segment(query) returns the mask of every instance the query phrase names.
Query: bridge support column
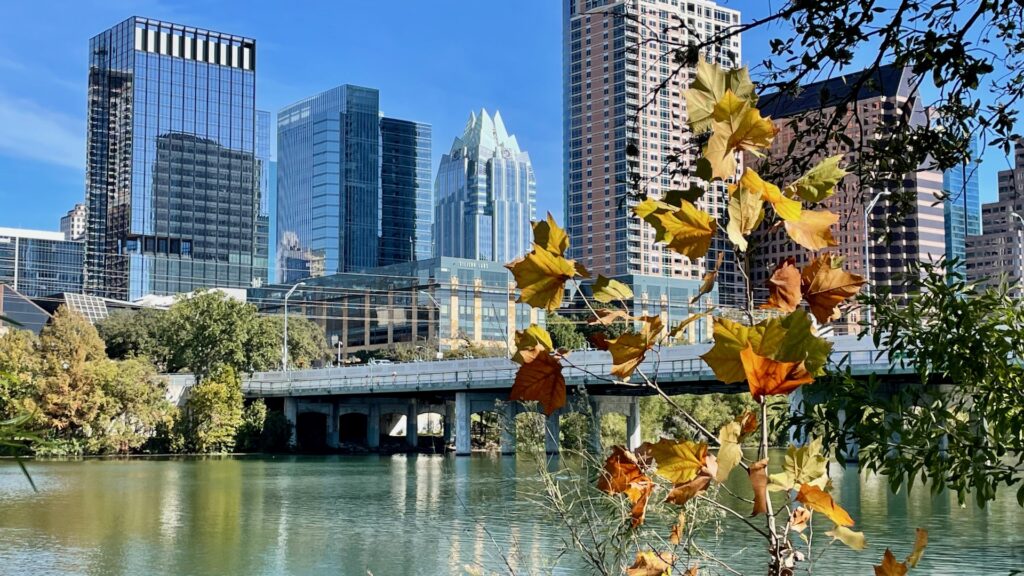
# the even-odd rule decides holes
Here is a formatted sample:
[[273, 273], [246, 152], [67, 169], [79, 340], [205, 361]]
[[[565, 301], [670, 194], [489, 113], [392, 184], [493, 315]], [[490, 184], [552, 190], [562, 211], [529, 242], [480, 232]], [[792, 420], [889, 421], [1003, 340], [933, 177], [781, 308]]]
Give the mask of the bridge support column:
[[446, 401], [444, 402], [445, 409], [442, 426], [443, 440], [446, 446], [453, 442], [453, 435], [455, 420], [455, 403]]
[[503, 455], [514, 455], [516, 452], [516, 419], [517, 405], [512, 402], [505, 402], [502, 408], [500, 423], [501, 428], [500, 443], [500, 450]]
[[290, 429], [290, 434], [289, 445], [294, 446], [297, 441], [296, 431], [297, 425], [297, 401], [295, 397], [283, 397], [283, 412], [286, 419], [291, 426]]
[[412, 399], [407, 409], [406, 426], [406, 438], [409, 448], [414, 450], [418, 448], [418, 409], [416, 399]]
[[560, 415], [561, 411], [557, 411], [545, 418], [545, 450], [547, 454], [552, 455], [559, 454], [560, 450]]
[[590, 449], [593, 454], [600, 455], [603, 450], [601, 435], [601, 403], [597, 398], [591, 397], [589, 402], [590, 404], [592, 423], [591, 421], [591, 428]]
[[340, 443], [339, 424], [339, 408], [337, 402], [332, 402], [329, 417], [327, 431], [327, 443], [328, 447], [336, 449], [338, 448]]
[[636, 450], [642, 444], [640, 409], [640, 401], [638, 397], [634, 397], [629, 400], [629, 411], [627, 417], [626, 427], [627, 439], [627, 446], [629, 450]]
[[379, 450], [380, 438], [380, 408], [378, 404], [372, 400], [368, 406], [367, 419], [367, 435], [366, 433], [367, 447], [372, 450]]
[[455, 403], [455, 437], [456, 455], [470, 455], [471, 451], [471, 420], [470, 405], [468, 393], [464, 392], [457, 392]]

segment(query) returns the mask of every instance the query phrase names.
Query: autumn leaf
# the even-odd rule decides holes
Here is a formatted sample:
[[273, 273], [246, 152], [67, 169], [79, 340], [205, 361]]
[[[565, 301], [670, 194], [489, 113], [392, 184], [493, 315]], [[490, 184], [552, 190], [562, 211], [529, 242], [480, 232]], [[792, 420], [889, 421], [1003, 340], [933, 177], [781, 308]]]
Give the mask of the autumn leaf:
[[808, 302], [811, 311], [819, 323], [823, 324], [833, 319], [839, 315], [838, 306], [844, 301], [855, 296], [866, 282], [864, 277], [846, 272], [835, 265], [833, 255], [829, 253], [824, 253], [803, 269], [801, 276], [801, 287], [804, 299]]
[[827, 210], [803, 210], [797, 220], [788, 220], [784, 221], [785, 230], [792, 240], [808, 250], [815, 251], [831, 246], [837, 246], [838, 242], [832, 237], [831, 226], [838, 222], [839, 216]]
[[669, 337], [676, 338], [682, 334], [686, 327], [702, 317], [709, 315], [710, 311], [701, 313], [693, 314], [672, 328], [669, 332]]
[[[743, 439], [756, 428], [758, 418], [751, 412], [746, 412], [738, 418], [723, 425], [720, 429], [718, 437], [719, 447], [717, 455], [718, 469], [716, 476], [717, 482], [725, 482], [731, 471], [742, 459], [742, 451], [741, 447]], [[749, 424], [752, 418], [754, 425]]]
[[824, 514], [838, 526], [852, 526], [854, 521], [844, 509], [834, 502], [831, 496], [816, 486], [808, 483], [801, 484], [796, 499], [812, 510]]
[[770, 359], [759, 355], [749, 346], [740, 353], [751, 394], [756, 401], [768, 395], [785, 395], [802, 385], [812, 383], [814, 379], [804, 367], [803, 362], [784, 362]]
[[634, 295], [631, 289], [625, 283], [599, 275], [592, 288], [593, 294], [593, 298], [599, 302], [607, 304], [616, 300], [624, 301], [632, 299]]
[[673, 545], [679, 545], [682, 540], [682, 533], [686, 522], [685, 511], [680, 510], [677, 521], [676, 523], [672, 525], [669, 540]]
[[566, 404], [566, 388], [561, 364], [558, 358], [543, 351], [537, 351], [533, 360], [522, 365], [517, 372], [511, 392], [510, 398], [514, 401], [539, 401], [545, 412], [548, 416]]
[[820, 203], [834, 194], [835, 187], [838, 183], [848, 172], [839, 167], [839, 163], [842, 159], [843, 155], [835, 155], [824, 160], [813, 167], [803, 176], [786, 187], [786, 194], [791, 197], [797, 196], [811, 203]]
[[625, 311], [618, 309], [598, 309], [596, 312], [596, 316], [588, 322], [591, 325], [595, 325], [608, 326], [619, 321], [627, 321], [633, 318]]
[[882, 564], [874, 566], [875, 576], [904, 576], [908, 573], [908, 568], [906, 564], [901, 562], [897, 562], [891, 550], [887, 548], [884, 554]]
[[712, 479], [710, 475], [701, 473], [694, 478], [686, 482], [675, 484], [666, 497], [666, 502], [682, 506], [697, 495], [707, 489]]
[[769, 296], [767, 300], [760, 308], [777, 309], [787, 312], [792, 312], [798, 308], [802, 299], [801, 284], [801, 271], [796, 265], [795, 257], [789, 257], [777, 264], [768, 283]]
[[602, 491], [611, 495], [625, 493], [639, 483], [645, 483], [650, 480], [643, 472], [635, 455], [620, 445], [612, 446], [612, 454], [606, 459], [604, 467], [598, 479], [597, 488]]
[[695, 478], [703, 467], [708, 463], [707, 443], [698, 443], [688, 440], [677, 441], [664, 438], [653, 444], [645, 443], [644, 448], [657, 464], [657, 474], [675, 484], [684, 483]]
[[612, 366], [611, 374], [623, 379], [628, 379], [643, 360], [647, 351], [654, 346], [664, 327], [660, 316], [646, 316], [639, 319], [644, 325], [640, 332], [627, 332], [614, 339], [608, 339], [608, 349], [612, 356]]
[[771, 475], [769, 489], [774, 491], [794, 489], [797, 485], [810, 484], [823, 489], [828, 483], [827, 471], [828, 459], [823, 453], [822, 439], [812, 437], [806, 445], [798, 447], [791, 444], [787, 449], [782, 472]]
[[748, 474], [753, 491], [753, 508], [751, 516], [768, 513], [767, 500], [767, 488], [768, 480], [767, 471], [768, 459], [766, 458], [749, 465]]
[[747, 237], [760, 225], [764, 218], [763, 199], [760, 193], [740, 185], [731, 185], [729, 189], [729, 200], [727, 208], [729, 219], [726, 229], [727, 235], [740, 251], [746, 251], [748, 246]]
[[739, 355], [740, 351], [746, 347], [750, 338], [751, 328], [725, 318], [717, 317], [714, 321], [713, 335], [714, 339], [714, 347], [701, 357], [714, 372], [716, 378], [727, 384], [743, 381], [746, 376]]
[[720, 267], [724, 260], [725, 252], [720, 250], [717, 255], [715, 264], [713, 269], [706, 272], [703, 276], [702, 283], [697, 294], [690, 300], [690, 304], [693, 304], [698, 301], [701, 296], [711, 293], [713, 291]]
[[690, 189], [684, 190], [672, 189], [665, 192], [663, 198], [664, 202], [676, 206], [680, 206], [683, 200], [696, 204], [706, 193], [706, 189], [696, 185], [691, 185]]
[[812, 516], [812, 512], [806, 508], [802, 507], [798, 507], [790, 514], [789, 525], [790, 530], [801, 533], [805, 530]]
[[747, 100], [752, 104], [756, 103], [757, 97], [746, 67], [729, 70], [722, 69], [716, 64], [700, 59], [697, 64], [695, 77], [685, 94], [687, 106], [687, 120], [693, 132], [699, 134], [711, 128], [713, 111], [716, 105], [723, 97], [727, 91], [731, 91], [736, 97]]
[[867, 546], [866, 538], [863, 532], [854, 531], [844, 526], [835, 525], [834, 530], [826, 531], [825, 534], [832, 537], [834, 540], [838, 540], [853, 550], [864, 550]]
[[915, 544], [913, 550], [906, 560], [906, 564], [912, 567], [916, 568], [923, 554], [928, 542], [928, 534], [927, 530], [917, 527], [916, 532]]
[[652, 226], [656, 232], [656, 240], [667, 244], [669, 248], [693, 260], [704, 257], [710, 248], [711, 240], [717, 228], [715, 219], [689, 202], [682, 200], [680, 208], [652, 199], [647, 199], [634, 208], [634, 213]]
[[576, 274], [574, 263], [550, 252], [542, 247], [535, 244], [532, 252], [525, 256], [505, 265], [512, 273], [521, 292], [518, 301], [539, 308], [554, 310], [560, 306], [564, 295], [564, 284]]
[[555, 350], [550, 336], [546, 329], [535, 324], [532, 324], [524, 330], [515, 332], [515, 342], [517, 351], [512, 360], [522, 365], [530, 362], [534, 360], [538, 354], [545, 353]]
[[712, 113], [712, 134], [705, 148], [704, 156], [711, 164], [713, 177], [725, 179], [734, 176], [737, 165], [735, 152], [745, 150], [756, 154], [761, 149], [768, 148], [779, 130], [770, 118], [762, 117], [758, 109], [752, 106], [750, 102], [739, 98], [733, 93], [727, 90], [724, 96], [718, 101]]
[[568, 248], [569, 242], [567, 234], [557, 223], [549, 211], [546, 221], [540, 221], [532, 223], [532, 227], [534, 236], [534, 244], [551, 253], [556, 256], [564, 256], [564, 252]]
[[593, 332], [587, 336], [587, 340], [595, 349], [605, 351], [609, 350], [609, 343], [606, 335], [602, 332]]
[[574, 266], [575, 271], [577, 276], [584, 278], [591, 278], [590, 274], [587, 270], [584, 265], [577, 261], [572, 261]]
[[634, 564], [626, 569], [627, 576], [670, 576], [672, 564], [675, 562], [675, 555], [668, 552], [657, 553], [650, 551], [638, 552]]
[[763, 200], [771, 205], [780, 218], [787, 220], [797, 220], [801, 214], [802, 208], [801, 203], [784, 195], [778, 186], [765, 181], [752, 169], [746, 168], [737, 186], [757, 193]]

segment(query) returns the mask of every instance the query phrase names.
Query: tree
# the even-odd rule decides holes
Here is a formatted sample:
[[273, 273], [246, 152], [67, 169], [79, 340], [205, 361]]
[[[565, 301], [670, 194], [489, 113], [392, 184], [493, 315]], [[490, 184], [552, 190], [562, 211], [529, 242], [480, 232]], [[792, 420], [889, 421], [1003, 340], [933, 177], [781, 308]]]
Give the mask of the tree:
[[92, 425], [93, 435], [87, 440], [86, 449], [93, 453], [112, 453], [127, 454], [138, 450], [161, 429], [172, 426], [175, 408], [167, 399], [166, 383], [158, 376], [155, 368], [146, 358], [131, 358], [122, 361], [102, 360], [91, 363], [89, 369], [91, 378], [95, 379], [103, 393], [103, 402]]
[[227, 452], [234, 449], [238, 430], [243, 422], [243, 397], [241, 389], [241, 382], [233, 368], [229, 365], [223, 364], [212, 368], [206, 377], [191, 388], [185, 409], [184, 434], [186, 447], [189, 451], [199, 453], [214, 453]]
[[31, 401], [35, 391], [35, 381], [41, 369], [41, 362], [37, 353], [38, 341], [33, 332], [11, 328], [0, 334], [0, 420], [6, 420], [23, 414], [27, 408], [26, 403]]
[[90, 363], [106, 359], [103, 342], [95, 329], [83, 316], [62, 305], [41, 332], [39, 339], [39, 350], [42, 366], [37, 382], [36, 397], [44, 425], [54, 430], [57, 436], [68, 439], [92, 435], [92, 425], [104, 401], [104, 393], [90, 370]]
[[165, 325], [167, 313], [161, 310], [145, 308], [138, 310], [117, 310], [97, 323], [96, 327], [105, 344], [108, 357], [118, 360], [134, 357], [144, 357], [150, 359], [158, 369], [166, 369], [170, 355], [165, 339], [167, 331]]
[[579, 331], [571, 320], [558, 314], [549, 314], [546, 318], [546, 327], [551, 336], [553, 344], [556, 348], [564, 348], [568, 350], [574, 350], [586, 347], [587, 343], [583, 334]]
[[[317, 363], [332, 360], [332, 352], [327, 343], [324, 330], [320, 325], [302, 316], [290, 315], [288, 321], [288, 344], [289, 366], [300, 369], [308, 368]], [[260, 318], [261, 334], [270, 335], [273, 341], [266, 344], [257, 345], [257, 348], [268, 348], [274, 351], [273, 358], [268, 362], [256, 362], [258, 370], [279, 369], [281, 346], [284, 328], [283, 316], [274, 315]]]

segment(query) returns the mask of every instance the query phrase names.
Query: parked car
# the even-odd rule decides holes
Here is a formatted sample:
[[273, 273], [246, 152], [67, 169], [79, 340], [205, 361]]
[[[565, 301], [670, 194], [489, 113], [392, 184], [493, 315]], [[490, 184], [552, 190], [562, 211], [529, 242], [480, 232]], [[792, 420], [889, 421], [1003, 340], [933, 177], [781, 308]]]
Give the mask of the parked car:
[[370, 359], [368, 362], [369, 365], [389, 365], [393, 363], [390, 359]]

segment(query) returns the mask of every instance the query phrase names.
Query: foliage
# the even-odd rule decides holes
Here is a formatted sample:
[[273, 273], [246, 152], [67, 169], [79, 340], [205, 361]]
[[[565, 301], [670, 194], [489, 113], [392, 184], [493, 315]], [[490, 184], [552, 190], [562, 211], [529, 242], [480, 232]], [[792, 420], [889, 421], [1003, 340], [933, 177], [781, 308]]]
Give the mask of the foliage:
[[41, 362], [37, 352], [38, 340], [32, 332], [25, 330], [9, 329], [0, 336], [0, 420], [8, 420], [24, 414], [29, 407], [26, 403], [34, 393], [34, 380], [41, 370]]
[[282, 411], [268, 411], [263, 423], [263, 429], [260, 436], [260, 450], [264, 452], [284, 452], [288, 451], [292, 448], [291, 441], [294, 427]]
[[38, 346], [42, 364], [37, 381], [37, 389], [34, 396], [39, 408], [39, 415], [44, 426], [53, 430], [56, 437], [66, 439], [92, 436], [94, 423], [105, 400], [103, 390], [92, 373], [91, 364], [106, 357], [103, 343], [94, 327], [82, 316], [62, 305], [41, 332]]
[[206, 377], [190, 389], [183, 420], [185, 444], [188, 451], [199, 453], [217, 453], [230, 451], [235, 447], [236, 434], [243, 421], [243, 399], [240, 380], [233, 368], [228, 365], [221, 365], [213, 368]]
[[106, 351], [109, 358], [118, 360], [134, 357], [147, 357], [161, 370], [166, 370], [170, 353], [165, 337], [166, 331], [167, 313], [163, 310], [145, 308], [138, 310], [116, 310], [95, 325], [106, 346]]
[[173, 413], [176, 409], [167, 399], [166, 385], [157, 374], [154, 366], [145, 359], [132, 358], [120, 362], [100, 360], [91, 364], [89, 368], [91, 376], [103, 393], [103, 401], [92, 425], [92, 436], [86, 441], [85, 448], [88, 453], [114, 453], [125, 454], [139, 450], [160, 429], [173, 424]]
[[586, 347], [587, 343], [585, 338], [581, 332], [577, 329], [575, 323], [571, 320], [558, 314], [549, 314], [546, 318], [546, 328], [551, 337], [552, 343], [554, 348], [563, 348], [569, 350], [574, 350]]
[[265, 402], [261, 399], [257, 399], [244, 407], [242, 414], [242, 421], [238, 429], [236, 439], [236, 450], [243, 452], [251, 452], [258, 451], [261, 446], [261, 438], [268, 412]]
[[[310, 368], [316, 364], [329, 361], [335, 356], [327, 342], [324, 329], [315, 322], [299, 315], [290, 315], [288, 321], [288, 344], [289, 366], [300, 369]], [[273, 357], [274, 359], [256, 363], [257, 369], [262, 370], [279, 368], [284, 326], [283, 316], [274, 316], [260, 317], [257, 330], [258, 335], [269, 336], [269, 341], [259, 340], [254, 336], [254, 341], [260, 341], [262, 350], [257, 356], [261, 358]]]

